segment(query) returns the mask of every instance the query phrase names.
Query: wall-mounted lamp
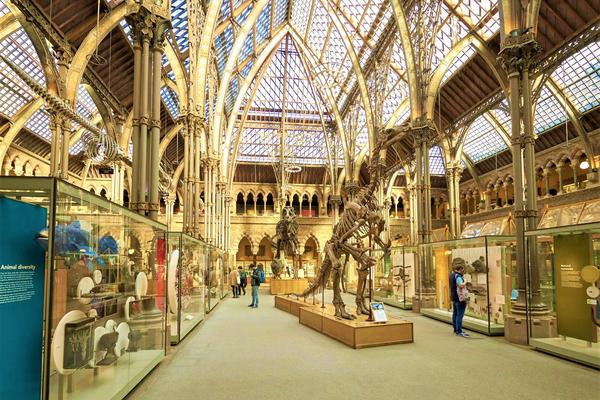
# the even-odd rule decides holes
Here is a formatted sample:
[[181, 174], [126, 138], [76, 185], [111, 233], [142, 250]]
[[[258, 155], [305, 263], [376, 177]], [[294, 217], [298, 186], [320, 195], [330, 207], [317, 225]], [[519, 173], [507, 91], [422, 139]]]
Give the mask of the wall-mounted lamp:
[[580, 162], [579, 167], [582, 170], [587, 170], [590, 166], [589, 162], [587, 158], [585, 158]]

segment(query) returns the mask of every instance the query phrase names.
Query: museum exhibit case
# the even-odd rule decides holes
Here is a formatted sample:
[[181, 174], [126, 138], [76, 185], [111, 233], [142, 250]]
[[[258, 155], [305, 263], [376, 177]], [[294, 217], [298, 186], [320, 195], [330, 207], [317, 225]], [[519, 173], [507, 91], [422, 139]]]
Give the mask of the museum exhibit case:
[[225, 285], [228, 285], [227, 278], [227, 272], [225, 269], [225, 264], [223, 251], [213, 245], [207, 244], [206, 247], [206, 264], [207, 268], [205, 274], [206, 278], [205, 305], [205, 309], [207, 313], [214, 309], [219, 302], [227, 293], [227, 289]]
[[465, 328], [489, 335], [504, 335], [504, 317], [510, 311], [516, 272], [516, 261], [515, 236], [484, 236], [473, 238], [452, 240], [419, 245], [420, 257], [431, 256], [432, 262], [429, 268], [423, 268], [418, 281], [418, 291], [417, 296], [421, 305], [420, 312], [425, 315], [452, 324], [452, 303], [450, 297], [449, 280], [453, 260], [460, 258], [464, 260], [466, 265], [465, 278], [470, 295], [463, 323]]
[[485, 236], [504, 235], [506, 236], [513, 235], [515, 231], [515, 224], [512, 215], [507, 216], [509, 217], [505, 217], [482, 221], [467, 223], [462, 230], [461, 234], [461, 238], [472, 238]]
[[199, 323], [205, 318], [205, 298], [206, 284], [205, 280], [206, 260], [206, 243], [180, 232], [168, 232], [168, 252], [169, 256], [167, 285], [168, 291], [170, 338], [172, 344], [177, 344]]
[[373, 300], [404, 309], [412, 309], [412, 299], [415, 293], [415, 286], [414, 271], [418, 248], [415, 246], [399, 246], [390, 248], [390, 253], [386, 255], [380, 249], [373, 252], [376, 261], [375, 268], [373, 272]]
[[[541, 229], [526, 232], [526, 239], [535, 241], [537, 248], [537, 263], [530, 263], [529, 277], [527, 291], [529, 344], [540, 350], [598, 368], [600, 368], [600, 308], [597, 304], [600, 300], [600, 222]], [[536, 321], [539, 317], [539, 303], [540, 299], [555, 320], [553, 332], [539, 332], [536, 328]], [[539, 277], [539, 283], [534, 286], [532, 276]]]
[[[0, 223], [5, 223], [8, 210], [20, 207], [22, 221], [27, 221], [36, 214], [22, 205], [42, 211], [42, 219], [36, 222], [44, 227], [29, 239], [42, 251], [43, 269], [46, 273], [43, 292], [44, 314], [44, 341], [41, 347], [36, 349], [42, 356], [41, 391], [43, 399], [122, 399], [166, 354], [167, 235], [165, 226], [56, 178], [14, 177], [0, 177]], [[6, 319], [18, 322], [20, 315], [15, 315]], [[28, 324], [16, 324], [15, 329], [23, 329]]]

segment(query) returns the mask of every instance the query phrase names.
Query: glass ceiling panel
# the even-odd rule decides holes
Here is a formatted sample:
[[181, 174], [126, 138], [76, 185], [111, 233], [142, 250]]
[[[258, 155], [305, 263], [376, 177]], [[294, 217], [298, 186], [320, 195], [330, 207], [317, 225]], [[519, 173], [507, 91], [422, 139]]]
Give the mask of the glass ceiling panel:
[[8, 7], [4, 4], [3, 0], [0, 0], [0, 16], [2, 16], [6, 14], [10, 13], [10, 11]]
[[50, 121], [49, 115], [44, 109], [40, 109], [29, 119], [25, 126], [29, 130], [48, 142], [50, 142], [52, 134], [49, 127]]
[[452, 76], [465, 64], [475, 55], [476, 51], [472, 46], [468, 46], [459, 53], [459, 54], [454, 60], [445, 73], [442, 79], [442, 85], [446, 81]]
[[534, 123], [534, 129], [536, 134], [540, 134], [566, 121], [566, 115], [564, 111], [564, 106], [556, 98], [549, 89], [545, 86], [542, 90], [535, 108]]
[[177, 44], [181, 53], [185, 52], [188, 47], [188, 32], [187, 9], [186, 0], [171, 0], [171, 20], [173, 27], [173, 32], [175, 36]]
[[564, 90], [570, 100], [580, 112], [586, 112], [600, 105], [600, 42], [594, 42], [566, 60], [553, 72], [552, 77]]
[[506, 145], [502, 138], [491, 123], [482, 115], [475, 120], [468, 129], [465, 140], [463, 151], [474, 163], [478, 162], [493, 156], [498, 153], [507, 149]]
[[469, 27], [481, 35], [484, 40], [486, 40], [493, 36], [499, 30], [499, 14], [497, 11], [496, 2], [488, 0], [457, 0], [447, 2], [452, 6], [457, 6], [453, 9]]
[[[281, 126], [282, 113], [286, 114], [287, 147], [290, 153], [285, 155], [296, 163], [323, 165], [326, 161], [325, 141], [318, 107], [326, 111], [324, 105], [310, 81], [294, 42], [288, 34], [280, 44], [260, 81], [254, 97], [249, 107], [248, 119], [245, 123], [239, 142], [237, 160], [247, 162], [271, 162], [279, 146], [278, 137]], [[252, 87], [244, 95], [243, 105], [247, 104]], [[331, 118], [325, 114], [325, 123]], [[234, 138], [240, 132], [234, 132]], [[256, 79], [251, 86], [257, 84]]]
[[78, 90], [77, 97], [77, 104], [76, 109], [79, 114], [83, 116], [87, 119], [92, 119], [94, 115], [98, 114], [98, 110], [96, 106], [88, 92], [83, 85], [80, 85]]
[[166, 86], [161, 87], [161, 97], [166, 107], [174, 120], [178, 118], [179, 114], [178, 113], [178, 99], [176, 94], [173, 90]]
[[445, 175], [444, 159], [441, 150], [438, 146], [434, 146], [429, 149], [429, 166], [430, 174], [439, 176], [441, 175]]
[[[39, 60], [31, 42], [23, 29], [20, 28], [0, 42], [0, 54], [9, 59], [22, 69], [41, 85], [45, 87], [46, 85], [45, 77], [41, 68]], [[28, 86], [2, 61], [0, 61], [0, 112], [11, 119], [26, 103], [32, 99], [34, 94]]]

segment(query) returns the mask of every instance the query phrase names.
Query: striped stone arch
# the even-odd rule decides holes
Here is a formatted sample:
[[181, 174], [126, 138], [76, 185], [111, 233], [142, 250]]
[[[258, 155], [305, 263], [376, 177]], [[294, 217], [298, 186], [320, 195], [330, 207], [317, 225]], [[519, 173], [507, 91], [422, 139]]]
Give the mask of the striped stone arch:
[[302, 235], [299, 239], [299, 244], [303, 254], [304, 252], [306, 243], [309, 239], [313, 239], [316, 245], [316, 249], [318, 254], [320, 254], [322, 250], [321, 242], [319, 240], [313, 233], [309, 233], [304, 235]]
[[238, 251], [240, 242], [245, 238], [248, 240], [251, 246], [251, 250], [253, 254], [256, 254], [258, 250], [258, 244], [256, 244], [261, 242], [260, 241], [256, 242], [249, 233], [245, 232], [243, 232], [235, 237], [232, 243], [236, 243], [235, 249]]

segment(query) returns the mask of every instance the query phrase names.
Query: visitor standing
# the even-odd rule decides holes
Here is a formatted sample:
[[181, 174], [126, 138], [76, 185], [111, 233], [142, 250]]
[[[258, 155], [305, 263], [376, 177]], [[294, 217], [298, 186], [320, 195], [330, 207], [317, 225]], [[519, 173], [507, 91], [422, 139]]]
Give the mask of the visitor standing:
[[229, 283], [232, 288], [233, 298], [238, 298], [239, 296], [240, 275], [239, 274], [237, 270], [234, 269], [229, 271]]
[[253, 308], [257, 308], [259, 303], [259, 296], [260, 276], [260, 272], [256, 266], [255, 264], [252, 264], [251, 284], [252, 292], [252, 303], [248, 306]]
[[[247, 286], [247, 275], [246, 273], [240, 265], [238, 268], [238, 271], [240, 275], [240, 285], [239, 289], [244, 293], [241, 294], [245, 295], [246, 293], [245, 287]], [[240, 295], [239, 291], [238, 290], [238, 295]]]
[[455, 335], [463, 337], [470, 337], [467, 333], [463, 332], [462, 327], [463, 319], [467, 304], [468, 293], [466, 289], [466, 282], [463, 276], [466, 262], [461, 258], [455, 258], [452, 262], [453, 271], [450, 275], [449, 283], [451, 299], [453, 304], [453, 313], [452, 318]]

